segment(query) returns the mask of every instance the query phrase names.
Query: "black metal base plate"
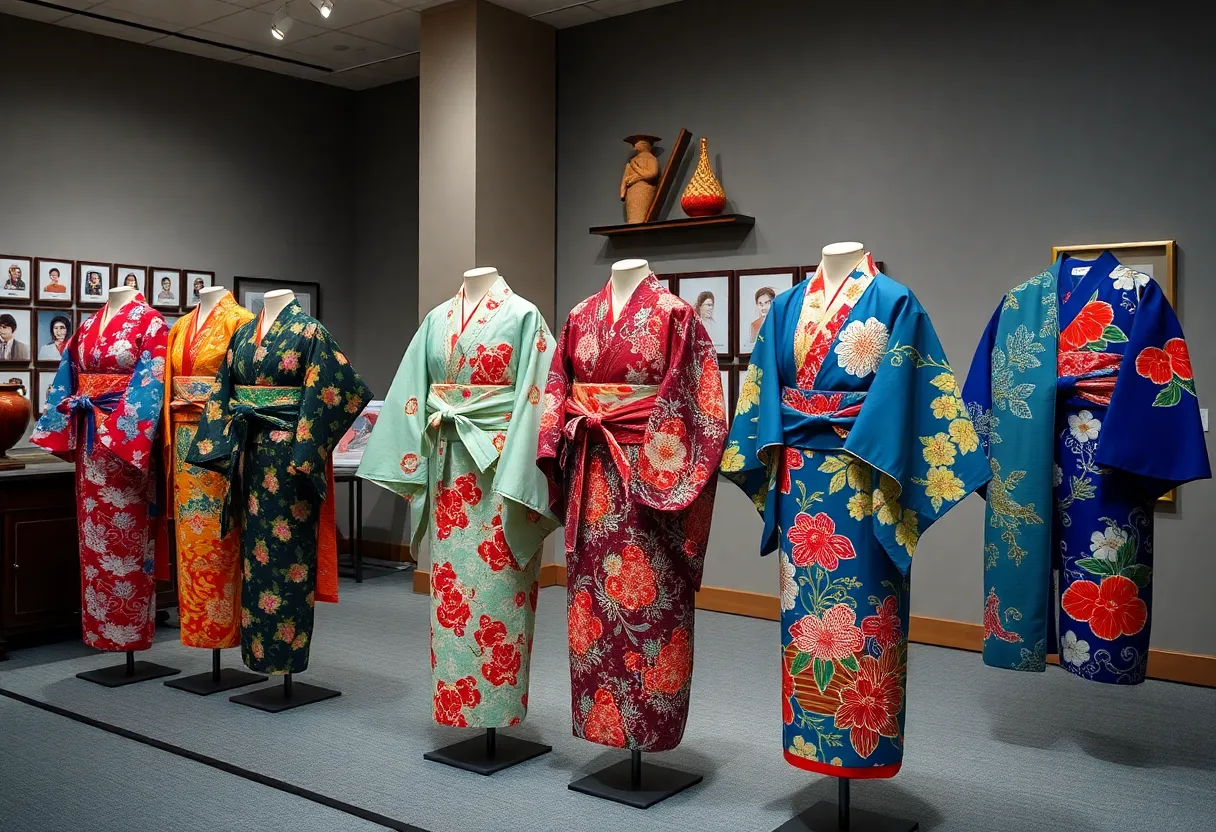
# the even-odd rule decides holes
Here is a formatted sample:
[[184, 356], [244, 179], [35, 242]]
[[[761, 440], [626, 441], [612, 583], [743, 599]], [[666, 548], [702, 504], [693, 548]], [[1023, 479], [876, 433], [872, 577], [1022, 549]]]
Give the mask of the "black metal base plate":
[[525, 740], [501, 734], [496, 734], [494, 756], [488, 754], [486, 738], [484, 734], [423, 754], [425, 760], [441, 763], [478, 774], [488, 776], [551, 751], [551, 746]]
[[229, 701], [272, 713], [277, 713], [332, 698], [340, 696], [340, 691], [315, 686], [298, 682], [293, 682], [291, 697], [285, 697], [283, 685], [277, 685], [230, 697]]
[[166, 686], [202, 696], [206, 696], [266, 681], [266, 676], [230, 668], [225, 668], [220, 671], [220, 675], [218, 681], [210, 672], [183, 677], [165, 682]]
[[[840, 829], [837, 804], [827, 801], [820, 801], [804, 812], [779, 827], [773, 832], [836, 832]], [[918, 832], [919, 822], [891, 817], [850, 806], [848, 832]]]
[[110, 688], [114, 688], [179, 674], [181, 670], [145, 661], [135, 661], [134, 666], [134, 671], [133, 675], [128, 675], [126, 663], [76, 674], [77, 678], [92, 682]]
[[631, 789], [632, 760], [626, 759], [569, 784], [568, 789], [624, 804], [635, 808], [646, 809], [702, 781], [702, 775], [691, 773], [643, 762], [641, 776], [641, 788]]

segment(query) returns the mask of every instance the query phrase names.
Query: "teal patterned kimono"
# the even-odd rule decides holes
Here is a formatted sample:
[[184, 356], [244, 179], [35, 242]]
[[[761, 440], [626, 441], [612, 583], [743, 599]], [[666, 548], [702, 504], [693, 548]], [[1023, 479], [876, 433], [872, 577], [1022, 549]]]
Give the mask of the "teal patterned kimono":
[[407, 498], [411, 505], [411, 544], [415, 551], [428, 531], [431, 559], [431, 656], [435, 722], [460, 727], [500, 727], [518, 724], [526, 715], [530, 657], [539, 583], [539, 545], [559, 523], [549, 510], [548, 484], [536, 464], [542, 393], [553, 352], [553, 338], [536, 306], [517, 296], [501, 277], [476, 306], [464, 304], [463, 292], [428, 313], [407, 350], [363, 455], [358, 475]]
[[315, 599], [337, 600], [318, 592], [318, 550], [323, 505], [329, 489], [328, 461], [330, 452], [372, 395], [324, 327], [293, 301], [279, 313], [262, 339], [257, 338], [263, 315], [236, 329], [218, 374], [216, 390], [204, 408], [186, 462], [221, 473], [230, 479], [221, 522], [224, 535], [239, 515], [243, 517], [241, 540], [244, 574], [241, 603], [241, 643], [244, 662], [251, 670], [271, 674], [299, 673], [307, 668], [313, 627]]

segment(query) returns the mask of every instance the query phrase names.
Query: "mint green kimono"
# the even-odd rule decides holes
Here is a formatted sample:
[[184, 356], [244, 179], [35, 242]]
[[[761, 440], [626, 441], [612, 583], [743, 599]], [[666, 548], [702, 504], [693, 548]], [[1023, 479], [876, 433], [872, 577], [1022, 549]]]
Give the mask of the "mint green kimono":
[[462, 293], [428, 313], [408, 347], [366, 448], [358, 475], [405, 497], [411, 503], [411, 544], [415, 551], [428, 531], [431, 556], [431, 657], [435, 722], [460, 727], [503, 727], [519, 723], [526, 714], [530, 656], [537, 600], [541, 542], [559, 523], [549, 509], [548, 483], [536, 464], [542, 397], [555, 341], [537, 307], [515, 294], [501, 277], [475, 308], [465, 308]]

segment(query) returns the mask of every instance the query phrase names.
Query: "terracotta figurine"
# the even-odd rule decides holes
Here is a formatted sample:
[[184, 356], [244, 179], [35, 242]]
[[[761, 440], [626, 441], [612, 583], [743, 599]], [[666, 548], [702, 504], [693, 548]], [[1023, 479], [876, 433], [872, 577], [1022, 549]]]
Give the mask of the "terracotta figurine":
[[654, 145], [661, 140], [656, 136], [641, 134], [625, 137], [625, 141], [633, 146], [637, 153], [626, 165], [620, 187], [620, 197], [625, 203], [626, 222], [631, 224], [645, 221], [647, 214], [656, 195], [659, 172], [658, 162], [653, 152]]

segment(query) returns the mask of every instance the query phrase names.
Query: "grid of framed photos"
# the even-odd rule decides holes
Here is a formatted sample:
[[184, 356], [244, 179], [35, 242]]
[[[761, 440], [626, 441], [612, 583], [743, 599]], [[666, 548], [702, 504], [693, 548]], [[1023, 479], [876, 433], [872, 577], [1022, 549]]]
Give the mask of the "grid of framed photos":
[[0, 379], [22, 383], [36, 415], [42, 414], [63, 347], [76, 329], [104, 303], [109, 289], [119, 285], [131, 286], [141, 292], [150, 305], [162, 313], [170, 325], [199, 303], [199, 290], [215, 284], [215, 272], [208, 271], [66, 259], [58, 257], [30, 257], [0, 254]]

